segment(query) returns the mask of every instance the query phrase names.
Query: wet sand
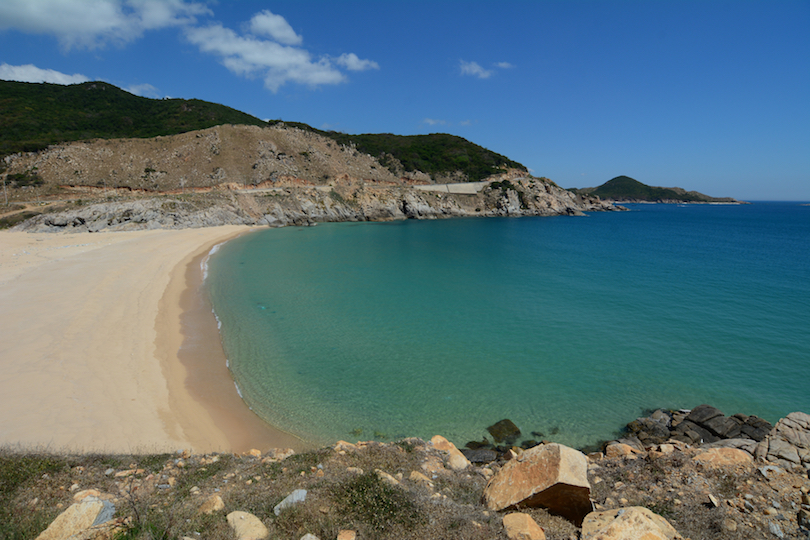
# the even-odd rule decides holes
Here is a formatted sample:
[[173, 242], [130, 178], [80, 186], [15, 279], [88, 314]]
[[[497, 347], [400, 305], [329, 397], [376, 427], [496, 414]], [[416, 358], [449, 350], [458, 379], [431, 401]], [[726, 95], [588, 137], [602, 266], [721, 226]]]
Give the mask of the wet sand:
[[147, 452], [189, 449], [197, 452], [263, 450], [273, 447], [303, 448], [305, 443], [264, 423], [240, 399], [227, 369], [214, 317], [200, 288], [201, 276], [200, 261], [214, 245], [252, 229], [230, 226], [204, 229], [65, 234], [31, 234], [0, 231], [0, 446], [36, 447], [62, 451]]

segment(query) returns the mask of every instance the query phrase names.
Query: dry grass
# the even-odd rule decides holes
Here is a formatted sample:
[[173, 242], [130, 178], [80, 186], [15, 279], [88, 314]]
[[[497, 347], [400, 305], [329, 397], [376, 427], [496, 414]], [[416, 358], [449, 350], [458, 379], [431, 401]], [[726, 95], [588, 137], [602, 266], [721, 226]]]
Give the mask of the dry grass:
[[[34, 539], [57, 515], [72, 503], [75, 492], [95, 487], [114, 503], [119, 517], [129, 517], [129, 526], [118, 538], [145, 540], [192, 538], [231, 540], [234, 536], [224, 517], [233, 510], [253, 512], [270, 529], [271, 538], [297, 540], [309, 532], [324, 540], [334, 539], [341, 529], [356, 530], [360, 539], [506, 539], [502, 524], [503, 513], [487, 511], [481, 501], [486, 482], [482, 469], [475, 467], [456, 473], [440, 466], [445, 456], [417, 438], [395, 443], [368, 442], [357, 447], [329, 448], [297, 454], [282, 461], [226, 454], [201, 456], [155, 455], [57, 455], [44, 452], [0, 450], [0, 540]], [[592, 498], [599, 509], [642, 505], [665, 517], [683, 537], [691, 540], [772, 538], [768, 524], [777, 523], [788, 539], [800, 533], [795, 522], [795, 508], [799, 501], [798, 487], [810, 487], [807, 477], [788, 473], [767, 480], [754, 466], [733, 470], [705, 470], [688, 455], [677, 451], [664, 457], [634, 459], [601, 459], [591, 465]], [[578, 539], [580, 532], [573, 524], [540, 508], [518, 508], [532, 516], [551, 540]], [[273, 508], [295, 489], [307, 489], [306, 500], [276, 515]], [[226, 508], [209, 516], [199, 512], [200, 505], [213, 495], [220, 495]], [[423, 473], [430, 481], [430, 485], [409, 478], [414, 470]], [[375, 471], [383, 471], [400, 481], [390, 486]], [[719, 507], [710, 503], [708, 493], [719, 501]], [[737, 530], [728, 530], [731, 521]], [[422, 467], [432, 463], [439, 468]]]

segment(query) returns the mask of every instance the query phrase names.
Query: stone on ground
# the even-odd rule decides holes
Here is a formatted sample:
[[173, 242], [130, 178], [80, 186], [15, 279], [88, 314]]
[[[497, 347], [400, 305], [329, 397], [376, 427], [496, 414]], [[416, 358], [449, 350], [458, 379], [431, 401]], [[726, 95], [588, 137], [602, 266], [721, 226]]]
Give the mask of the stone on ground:
[[269, 531], [259, 518], [247, 512], [239, 511], [234, 511], [227, 515], [227, 521], [235, 533], [237, 540], [263, 540], [269, 537]]
[[593, 510], [590, 498], [590, 485], [587, 478], [587, 458], [581, 452], [559, 444], [553, 443], [531, 448], [507, 463], [494, 475], [485, 489], [484, 500], [489, 509], [498, 511], [519, 505], [531, 507], [542, 507], [571, 521], [579, 527], [585, 515]]
[[630, 507], [590, 513], [586, 516], [582, 524], [582, 540], [673, 540], [680, 537], [676, 530], [662, 517], [643, 507]]
[[307, 490], [303, 489], [296, 489], [286, 497], [278, 504], [274, 508], [274, 515], [279, 516], [281, 512], [287, 508], [306, 500]]
[[115, 510], [111, 503], [89, 496], [82, 501], [71, 505], [50, 524], [47, 529], [38, 536], [36, 540], [64, 540], [79, 536], [94, 527], [98, 527], [111, 520], [114, 514]]
[[470, 462], [456, 446], [445, 438], [437, 434], [436, 436], [432, 437], [430, 442], [435, 448], [448, 454], [448, 465], [450, 469], [457, 472], [465, 469], [470, 466]]
[[216, 494], [214, 494], [204, 501], [199, 507], [198, 512], [203, 514], [210, 515], [225, 508], [224, 502], [220, 496]]
[[545, 540], [546, 536], [543, 530], [534, 520], [530, 515], [516, 512], [505, 515], [503, 519], [503, 523], [507, 536], [511, 540]]

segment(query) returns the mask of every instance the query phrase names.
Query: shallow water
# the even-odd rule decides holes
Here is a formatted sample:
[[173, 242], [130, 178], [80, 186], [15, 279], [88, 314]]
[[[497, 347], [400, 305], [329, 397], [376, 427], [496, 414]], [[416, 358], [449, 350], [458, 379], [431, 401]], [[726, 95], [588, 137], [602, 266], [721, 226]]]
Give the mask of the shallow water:
[[730, 414], [741, 412], [775, 420], [794, 410], [810, 410], [810, 227], [810, 208], [792, 202], [735, 206], [632, 205], [632, 212], [591, 214], [587, 217], [463, 219], [380, 223], [343, 223], [262, 231], [228, 242], [211, 259], [207, 282], [231, 368], [247, 403], [268, 422], [316, 442], [442, 434], [459, 444], [484, 436], [486, 426], [508, 416], [531, 438], [540, 437], [578, 447], [606, 438], [646, 409], [660, 407], [688, 408], [707, 402]]

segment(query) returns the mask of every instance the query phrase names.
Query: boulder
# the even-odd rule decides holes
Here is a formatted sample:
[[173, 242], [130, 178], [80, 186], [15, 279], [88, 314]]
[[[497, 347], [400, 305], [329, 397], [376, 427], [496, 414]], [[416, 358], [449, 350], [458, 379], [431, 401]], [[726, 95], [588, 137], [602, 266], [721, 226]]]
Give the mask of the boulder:
[[593, 512], [587, 515], [582, 524], [581, 540], [672, 540], [679, 536], [677, 531], [662, 517], [643, 507], [629, 507], [598, 512]]
[[[62, 540], [77, 537], [96, 527], [103, 527], [106, 523], [111, 522], [115, 512], [115, 507], [108, 501], [103, 501], [93, 496], [89, 496], [80, 502], [72, 504], [49, 525], [47, 529], [38, 536], [36, 540]], [[92, 538], [92, 533], [85, 536]]]
[[510, 513], [503, 517], [503, 523], [507, 536], [511, 540], [545, 540], [546, 538], [544, 531], [534, 520], [530, 515], [522, 513]]
[[461, 451], [456, 448], [454, 444], [438, 434], [437, 436], [432, 437], [430, 442], [435, 448], [448, 454], [448, 465], [451, 470], [456, 471], [460, 471], [465, 469], [470, 466], [470, 462]]
[[496, 460], [499, 454], [495, 451], [490, 449], [484, 448], [472, 449], [466, 448], [460, 450], [470, 463], [489, 463]]
[[504, 419], [488, 427], [487, 430], [494, 439], [496, 443], [501, 443], [512, 444], [521, 434], [520, 430], [510, 419]]
[[259, 518], [254, 515], [247, 512], [239, 511], [234, 511], [227, 515], [227, 521], [235, 533], [237, 540], [264, 540], [270, 536], [269, 531]]
[[592, 504], [590, 500], [590, 485], [587, 478], [588, 465], [586, 456], [578, 451], [559, 444], [552, 443], [531, 448], [505, 464], [489, 482], [484, 491], [484, 500], [489, 509], [498, 511], [519, 505], [533, 507], [539, 506], [564, 517], [579, 525], [586, 514], [592, 510]]

